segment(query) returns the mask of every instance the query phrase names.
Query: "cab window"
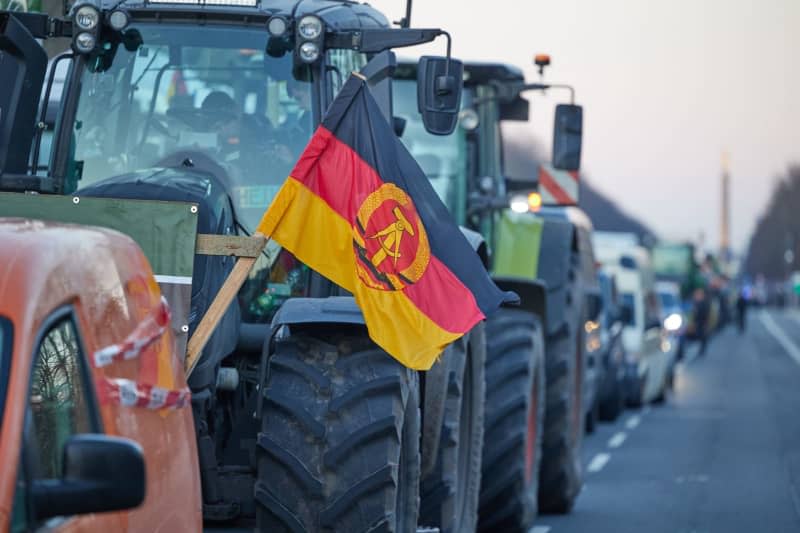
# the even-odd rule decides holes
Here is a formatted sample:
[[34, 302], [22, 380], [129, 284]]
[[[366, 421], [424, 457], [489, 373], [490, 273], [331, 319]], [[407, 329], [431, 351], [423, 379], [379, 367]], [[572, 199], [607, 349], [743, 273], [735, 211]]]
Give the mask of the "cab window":
[[99, 416], [94, 399], [87, 363], [73, 315], [68, 312], [60, 311], [46, 326], [35, 349], [23, 436], [21, 463], [18, 468], [10, 530], [15, 533], [32, 530], [39, 526], [30, 503], [27, 490], [35, 480], [60, 479], [63, 474], [63, 447], [69, 438], [78, 434], [96, 432], [100, 430]]
[[28, 401], [31, 425], [30, 429], [33, 447], [29, 449], [37, 466], [37, 478], [59, 478], [62, 472], [62, 447], [72, 435], [94, 432], [97, 428], [92, 411], [92, 403], [84, 355], [80, 346], [77, 330], [72, 317], [68, 315], [54, 323], [42, 338], [36, 352], [31, 378], [31, 386]]
[[367, 63], [366, 55], [351, 50], [343, 49], [331, 49], [328, 54], [328, 68], [330, 73], [331, 79], [330, 83], [333, 90], [333, 96], [335, 97], [341, 89], [343, 85], [354, 71], [360, 71]]

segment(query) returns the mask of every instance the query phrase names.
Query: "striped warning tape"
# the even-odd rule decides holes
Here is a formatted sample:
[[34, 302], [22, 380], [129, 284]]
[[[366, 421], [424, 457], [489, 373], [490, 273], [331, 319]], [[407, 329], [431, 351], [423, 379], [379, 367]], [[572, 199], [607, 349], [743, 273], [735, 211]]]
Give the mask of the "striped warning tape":
[[573, 172], [558, 170], [548, 164], [543, 164], [540, 166], [539, 179], [539, 191], [542, 197], [543, 204], [555, 205], [577, 205], [579, 192], [579, 178], [577, 172]]
[[103, 403], [114, 403], [126, 407], [135, 407], [151, 409], [178, 409], [190, 404], [191, 393], [188, 387], [175, 390], [171, 390], [147, 384], [138, 383], [132, 380], [117, 378], [105, 378], [98, 383], [98, 394]]
[[117, 360], [126, 360], [138, 357], [143, 350], [162, 336], [170, 322], [171, 314], [169, 306], [163, 295], [159, 304], [152, 313], [145, 317], [122, 342], [100, 349], [94, 353], [93, 362], [95, 367], [100, 368], [108, 365]]

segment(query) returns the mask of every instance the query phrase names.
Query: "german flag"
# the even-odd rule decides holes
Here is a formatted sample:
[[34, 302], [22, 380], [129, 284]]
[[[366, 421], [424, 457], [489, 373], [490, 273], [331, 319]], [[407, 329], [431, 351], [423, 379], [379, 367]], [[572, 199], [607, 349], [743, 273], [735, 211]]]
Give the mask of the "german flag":
[[428, 370], [445, 347], [463, 335], [503, 303], [517, 301], [515, 293], [503, 293], [494, 285], [476, 254], [450, 216], [420, 167], [400, 142], [379, 109], [364, 81], [352, 75], [341, 91], [260, 223], [258, 231], [270, 237], [313, 269], [352, 293], [363, 313], [371, 339], [408, 368]]

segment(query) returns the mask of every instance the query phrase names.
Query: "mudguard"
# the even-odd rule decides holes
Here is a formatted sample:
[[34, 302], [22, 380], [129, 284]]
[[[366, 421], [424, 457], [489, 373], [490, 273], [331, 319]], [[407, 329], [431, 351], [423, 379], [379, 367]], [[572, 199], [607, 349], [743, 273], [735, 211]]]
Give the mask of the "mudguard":
[[354, 298], [347, 296], [335, 296], [324, 298], [290, 298], [283, 303], [274, 316], [271, 325], [274, 332], [281, 326], [285, 325], [333, 323], [365, 325], [364, 317]]
[[516, 292], [520, 297], [520, 301], [519, 308], [530, 312], [538, 316], [543, 323], [546, 323], [548, 312], [548, 290], [546, 282], [540, 279], [532, 280], [520, 277], [502, 276], [492, 276], [493, 281], [501, 290]]

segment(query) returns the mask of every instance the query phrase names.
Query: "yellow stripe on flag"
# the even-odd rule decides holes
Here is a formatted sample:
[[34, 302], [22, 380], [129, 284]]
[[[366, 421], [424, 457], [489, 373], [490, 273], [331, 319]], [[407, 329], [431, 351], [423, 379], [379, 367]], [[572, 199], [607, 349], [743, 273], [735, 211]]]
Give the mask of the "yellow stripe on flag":
[[[310, 267], [353, 294], [367, 321], [373, 324], [392, 324], [391, 328], [369, 328], [371, 339], [410, 369], [428, 370], [446, 346], [463, 335], [442, 329], [416, 307], [402, 291], [393, 291], [370, 288], [363, 284], [357, 276], [352, 226], [322, 199], [292, 177], [288, 177], [257, 230], [276, 241]], [[415, 332], [407, 336], [402, 332]]]

